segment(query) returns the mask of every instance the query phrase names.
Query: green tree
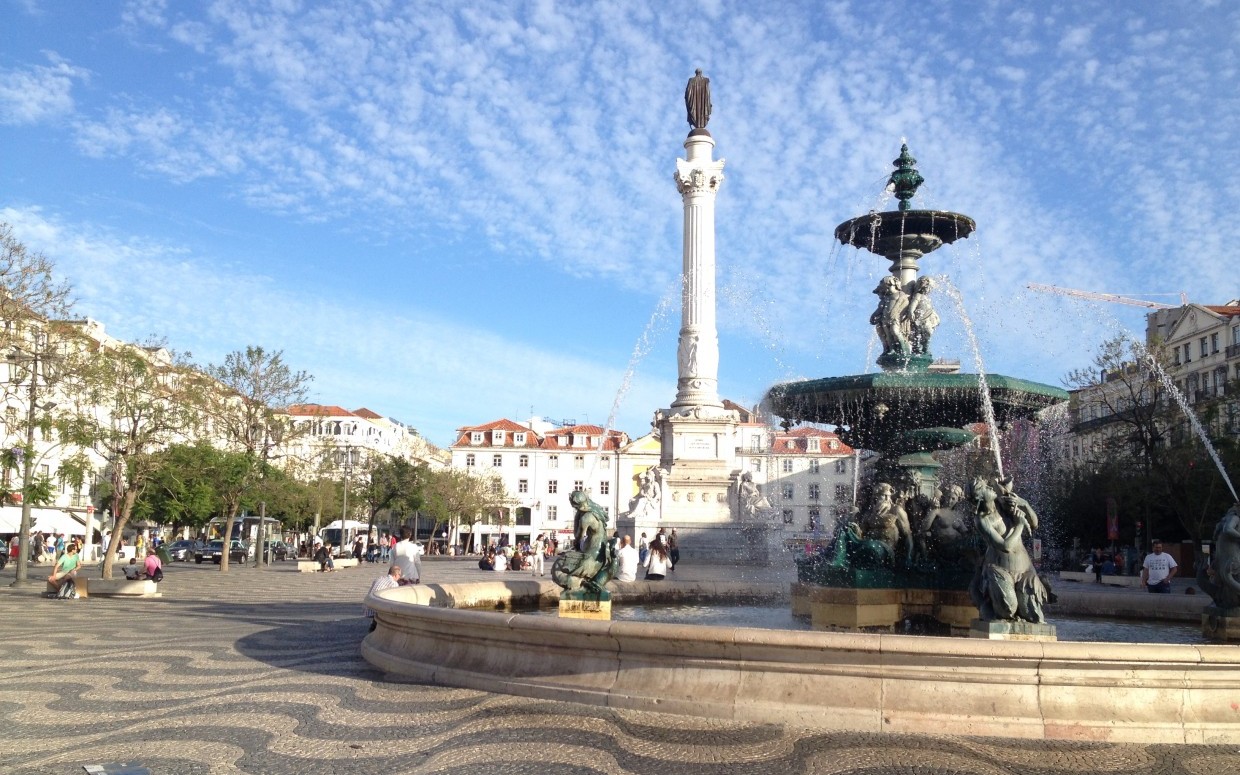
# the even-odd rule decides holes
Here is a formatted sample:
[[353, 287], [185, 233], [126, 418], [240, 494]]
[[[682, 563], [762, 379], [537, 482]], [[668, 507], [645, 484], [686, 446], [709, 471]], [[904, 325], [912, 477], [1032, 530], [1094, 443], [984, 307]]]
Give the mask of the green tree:
[[[227, 354], [222, 365], [210, 365], [206, 372], [224, 388], [216, 394], [210, 410], [215, 432], [227, 450], [243, 454], [246, 465], [221, 493], [226, 513], [226, 525], [223, 537], [226, 545], [231, 539], [235, 521], [248, 491], [257, 485], [267, 472], [269, 451], [281, 442], [289, 440], [293, 430], [280, 412], [291, 405], [305, 402], [311, 376], [303, 371], [294, 371], [284, 362], [282, 352], [268, 352], [259, 346]], [[226, 552], [221, 559], [221, 572], [228, 572], [229, 564]]]
[[115, 524], [109, 545], [105, 549], [103, 576], [109, 579], [124, 529], [132, 517], [135, 502], [154, 477], [159, 466], [158, 452], [195, 434], [201, 422], [206, 392], [205, 380], [186, 360], [155, 343], [104, 348], [83, 337], [68, 359], [72, 364], [60, 390], [72, 408], [60, 417], [58, 431], [62, 439], [82, 449], [91, 449], [110, 464], [109, 488]]
[[[1166, 375], [1171, 367], [1165, 354], [1158, 347], [1148, 348], [1121, 336], [1101, 344], [1090, 368], [1070, 372], [1064, 382], [1074, 390], [1075, 434], [1085, 444], [1079, 469], [1058, 487], [1058, 510], [1073, 522], [1089, 524], [1105, 519], [1106, 499], [1112, 499], [1121, 515], [1132, 515], [1125, 526], [1127, 531], [1138, 519], [1146, 524], [1142, 539], [1157, 535], [1167, 538], [1177, 535], [1197, 541], [1210, 535], [1215, 520], [1230, 506], [1231, 497], [1191, 420], [1207, 431], [1207, 440], [1225, 454], [1234, 444], [1217, 432], [1220, 409], [1227, 406], [1225, 398], [1195, 402], [1186, 408], [1173, 398]], [[1088, 503], [1088, 514], [1080, 508]]]
[[219, 494], [219, 480], [227, 468], [226, 453], [203, 441], [191, 445], [175, 444], [155, 454], [156, 469], [150, 484], [138, 497], [133, 512], [140, 517], [157, 517], [174, 525], [193, 528], [197, 532], [202, 532], [211, 519], [222, 514], [222, 500]]
[[423, 489], [426, 472], [425, 466], [414, 464], [404, 458], [387, 455], [377, 455], [368, 460], [367, 478], [362, 489], [362, 497], [368, 508], [369, 520], [368, 531], [373, 532], [377, 516], [382, 512], [397, 512], [407, 515], [420, 509], [424, 503]]
[[[502, 482], [498, 476], [493, 474], [471, 474], [460, 469], [448, 468], [439, 470], [428, 470], [423, 491], [424, 504], [421, 511], [435, 520], [433, 532], [437, 533], [442, 525], [448, 525], [453, 536], [458, 533], [462, 520], [474, 525], [485, 522], [489, 523], [497, 521], [506, 502]], [[475, 541], [476, 529], [471, 529], [471, 542]]]

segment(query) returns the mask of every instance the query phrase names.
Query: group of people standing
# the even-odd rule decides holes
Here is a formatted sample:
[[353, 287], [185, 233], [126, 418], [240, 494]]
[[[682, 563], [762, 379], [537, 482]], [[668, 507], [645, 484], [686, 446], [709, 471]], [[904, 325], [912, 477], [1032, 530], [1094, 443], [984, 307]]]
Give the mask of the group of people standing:
[[642, 533], [637, 547], [633, 546], [631, 537], [626, 535], [619, 540], [620, 547], [616, 552], [619, 566], [616, 581], [636, 581], [639, 568], [645, 569], [642, 579], [652, 581], [663, 580], [667, 574], [673, 571], [680, 558], [677, 535], [674, 528], [668, 533], [664, 528], [660, 528], [653, 540], [647, 541], [646, 533]]

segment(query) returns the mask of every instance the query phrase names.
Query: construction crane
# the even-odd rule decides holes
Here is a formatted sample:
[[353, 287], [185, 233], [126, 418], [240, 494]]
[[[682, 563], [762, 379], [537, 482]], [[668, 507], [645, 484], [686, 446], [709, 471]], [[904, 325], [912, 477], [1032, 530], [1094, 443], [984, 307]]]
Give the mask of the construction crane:
[[[1179, 292], [1180, 304], [1170, 304], [1133, 298], [1115, 294], [1101, 293], [1070, 289], [1035, 283], [1029, 283], [1026, 287], [1032, 290], [1043, 292], [1054, 293], [1067, 296], [1107, 302], [1118, 303], [1157, 309], [1171, 309], [1188, 304], [1187, 293]], [[1146, 294], [1164, 296], [1176, 294], [1160, 294]]]

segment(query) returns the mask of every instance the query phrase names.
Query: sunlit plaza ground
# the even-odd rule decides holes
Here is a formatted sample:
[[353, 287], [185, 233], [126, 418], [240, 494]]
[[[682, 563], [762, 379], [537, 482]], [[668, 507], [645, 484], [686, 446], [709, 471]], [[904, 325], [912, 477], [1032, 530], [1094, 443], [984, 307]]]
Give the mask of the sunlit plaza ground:
[[[11, 589], [12, 565], [0, 577], [0, 613], [8, 625], [2, 637], [0, 706], [4, 731], [0, 768], [5, 773], [82, 773], [84, 764], [139, 763], [155, 773], [643, 773], [662, 775], [678, 773], [1029, 773], [1208, 774], [1240, 772], [1240, 746], [1133, 745], [952, 737], [857, 734], [672, 716], [528, 699], [476, 691], [387, 682], [358, 655], [368, 626], [359, 603], [380, 565], [322, 574], [298, 574], [290, 561], [262, 571], [246, 567], [221, 575], [214, 566], [173, 565], [157, 599], [47, 600], [34, 591]], [[742, 575], [755, 580], [790, 581], [791, 570], [680, 565], [675, 573], [686, 580], [713, 580]], [[426, 583], [495, 578], [468, 560], [428, 559], [423, 568]], [[1107, 587], [1100, 594], [1141, 595]]]

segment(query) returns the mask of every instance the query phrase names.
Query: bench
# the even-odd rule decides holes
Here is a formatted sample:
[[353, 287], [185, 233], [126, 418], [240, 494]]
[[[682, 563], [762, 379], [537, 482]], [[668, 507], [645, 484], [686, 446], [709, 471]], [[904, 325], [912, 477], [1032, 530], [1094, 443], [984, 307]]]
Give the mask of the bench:
[[[319, 562], [312, 560], [298, 560], [297, 565], [297, 570], [301, 573], [318, 572], [320, 566]], [[337, 558], [333, 559], [334, 567], [338, 570], [344, 568], [357, 566], [359, 561], [351, 557], [347, 558]]]
[[[1110, 586], [1139, 588], [1143, 587], [1140, 576], [1126, 575], [1128, 576], [1104, 575], [1102, 583]], [[1091, 572], [1059, 571], [1059, 580], [1086, 583], [1095, 583], [1095, 574]]]
[[[122, 577], [114, 579], [90, 578], [78, 576], [75, 580], [76, 589], [79, 596], [86, 599], [91, 596], [102, 597], [118, 596], [129, 597], [162, 597], [162, 593], [158, 592], [158, 584], [150, 580], [130, 580]], [[48, 581], [46, 588], [47, 593], [54, 594], [59, 590]]]

